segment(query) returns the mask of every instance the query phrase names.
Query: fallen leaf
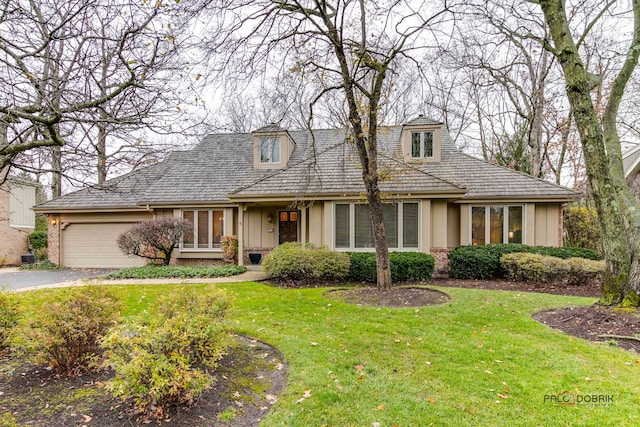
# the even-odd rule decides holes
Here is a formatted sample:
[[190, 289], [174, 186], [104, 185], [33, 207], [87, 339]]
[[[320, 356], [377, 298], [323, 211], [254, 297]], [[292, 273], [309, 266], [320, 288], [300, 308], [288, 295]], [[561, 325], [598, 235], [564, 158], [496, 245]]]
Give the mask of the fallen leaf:
[[319, 344], [316, 342], [311, 342], [312, 347], [313, 346], [317, 346]]
[[357, 365], [354, 367], [358, 374], [359, 373], [364, 369], [364, 366], [362, 365]]
[[498, 393], [497, 392], [497, 396], [503, 399], [508, 399], [508, 396], [504, 394]]
[[83, 420], [85, 423], [89, 423], [92, 419], [92, 416], [87, 415], [83, 415], [82, 414]]
[[234, 398], [240, 398], [241, 396], [239, 392], [237, 390], [233, 395]]
[[372, 427], [381, 427], [381, 423], [377, 422], [373, 422], [372, 425]]
[[592, 378], [588, 377], [587, 378], [586, 376], [585, 381], [592, 381]]
[[306, 398], [310, 398], [312, 395], [311, 390], [305, 390], [303, 394], [303, 397]]
[[296, 403], [299, 404], [303, 402], [304, 402], [305, 399], [303, 398], [301, 398], [297, 400]]
[[429, 397], [427, 400], [429, 401], [427, 402], [434, 403], [436, 402], [436, 399], [433, 397]]
[[384, 404], [381, 404], [377, 406], [376, 409], [379, 410], [384, 410], [385, 408]]
[[490, 371], [488, 370], [485, 370], [486, 373], [491, 375], [494, 374]]

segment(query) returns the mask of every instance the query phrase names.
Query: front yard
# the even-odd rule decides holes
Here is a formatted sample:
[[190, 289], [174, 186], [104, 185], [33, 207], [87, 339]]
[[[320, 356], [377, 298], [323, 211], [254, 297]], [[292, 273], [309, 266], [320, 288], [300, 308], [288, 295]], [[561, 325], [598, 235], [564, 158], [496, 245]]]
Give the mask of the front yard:
[[[595, 299], [530, 293], [438, 287], [452, 298], [442, 305], [417, 308], [376, 308], [351, 305], [324, 296], [328, 289], [285, 289], [253, 283], [221, 285], [233, 298], [233, 308], [229, 315], [235, 332], [255, 337], [277, 347], [287, 359], [289, 372], [287, 386], [263, 421], [263, 426], [356, 426], [571, 425], [640, 425], [640, 355], [605, 344], [598, 344], [571, 337], [542, 325], [530, 317], [534, 312], [552, 308], [593, 303]], [[127, 315], [138, 312], [172, 285], [152, 286], [113, 286], [127, 303]], [[23, 295], [36, 306], [56, 290], [44, 290]]]

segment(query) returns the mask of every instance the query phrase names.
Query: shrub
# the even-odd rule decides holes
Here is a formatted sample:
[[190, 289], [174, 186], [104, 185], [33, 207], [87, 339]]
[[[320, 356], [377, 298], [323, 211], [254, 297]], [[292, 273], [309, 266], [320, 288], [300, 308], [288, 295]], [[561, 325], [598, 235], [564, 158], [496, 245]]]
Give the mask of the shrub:
[[166, 278], [207, 278], [226, 277], [240, 274], [246, 271], [246, 267], [231, 265], [222, 265], [206, 267], [186, 266], [165, 266], [145, 265], [147, 266], [126, 268], [111, 272], [106, 277], [109, 279], [143, 279]]
[[348, 252], [351, 261], [349, 279], [350, 281], [361, 282], [374, 283], [377, 281], [376, 260], [376, 254], [371, 252]]
[[567, 262], [569, 273], [567, 282], [572, 285], [581, 285], [595, 279], [602, 280], [606, 270], [606, 266], [604, 261], [593, 260], [580, 258], [570, 258], [565, 261]]
[[37, 259], [45, 259], [46, 255], [48, 243], [48, 232], [45, 228], [45, 230], [37, 230], [29, 234], [28, 239], [29, 245], [34, 251]]
[[237, 236], [222, 236], [220, 241], [221, 243], [221, 247], [225, 261], [233, 264], [237, 263], [238, 241]]
[[[392, 282], [414, 281], [429, 280], [432, 274], [435, 262], [434, 258], [430, 255], [424, 253], [414, 252], [389, 252]], [[377, 271], [376, 254], [371, 252], [350, 252], [349, 255], [351, 259], [350, 280], [360, 282], [376, 283], [377, 279]]]
[[563, 209], [564, 239], [564, 245], [569, 246], [597, 250], [600, 238], [600, 233], [597, 212], [593, 209], [582, 206], [570, 206]]
[[329, 250], [324, 247], [318, 248], [311, 245], [301, 245], [297, 243], [286, 243], [277, 247], [265, 257], [262, 264], [264, 271], [268, 273], [276, 280], [298, 283], [311, 283], [315, 281], [339, 281], [348, 278], [350, 262], [349, 256], [345, 253]]
[[0, 352], [8, 349], [10, 345], [10, 340], [14, 329], [20, 318], [19, 304], [17, 296], [14, 294], [4, 290], [0, 290]]
[[177, 247], [184, 235], [192, 230], [192, 224], [187, 220], [178, 218], [166, 217], [141, 222], [135, 225], [127, 231], [121, 234], [117, 239], [117, 243], [122, 252], [128, 255], [133, 255], [145, 258], [157, 263], [165, 265], [169, 265], [173, 250]]
[[179, 288], [161, 298], [149, 309], [157, 314], [151, 320], [140, 317], [113, 329], [103, 342], [107, 358], [106, 364], [114, 369], [115, 377], [108, 387], [116, 397], [133, 398], [136, 408], [141, 412], [152, 415], [154, 407], [166, 409], [167, 405], [189, 401], [211, 386], [213, 380], [209, 371], [215, 369], [229, 344], [229, 337], [224, 320], [230, 302], [223, 291], [210, 287], [201, 290]]
[[537, 254], [529, 253], [510, 253], [501, 256], [501, 264], [507, 278], [519, 281], [538, 283], [548, 283], [553, 282], [574, 285], [578, 285], [583, 284], [592, 280], [602, 278], [605, 270], [605, 265], [603, 261], [597, 261], [580, 258], [571, 258], [565, 259]]
[[450, 273], [452, 277], [463, 279], [486, 279], [501, 278], [505, 275], [500, 262], [501, 256], [508, 253], [523, 252], [555, 257], [564, 259], [578, 257], [592, 259], [599, 259], [598, 253], [593, 250], [581, 248], [558, 247], [529, 246], [521, 244], [493, 244], [482, 246], [460, 246], [450, 251], [448, 255]]
[[56, 370], [72, 374], [94, 369], [99, 365], [95, 364], [101, 353], [100, 341], [107, 331], [115, 322], [118, 318], [121, 305], [116, 296], [104, 287], [89, 286], [69, 289], [62, 293], [58, 299], [43, 304], [42, 309], [35, 315], [30, 333], [40, 359], [51, 364]]

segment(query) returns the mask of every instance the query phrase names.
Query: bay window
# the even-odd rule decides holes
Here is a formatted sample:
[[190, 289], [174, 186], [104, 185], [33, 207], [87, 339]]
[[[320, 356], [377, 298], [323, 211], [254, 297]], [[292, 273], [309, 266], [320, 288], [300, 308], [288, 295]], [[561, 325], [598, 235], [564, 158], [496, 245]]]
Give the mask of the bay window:
[[[369, 205], [353, 203], [340, 203], [335, 205], [334, 220], [335, 248], [340, 249], [360, 249], [375, 248], [375, 243], [371, 223]], [[387, 236], [388, 248], [400, 249], [407, 248], [418, 248], [419, 223], [418, 218], [418, 202], [401, 202], [394, 204], [383, 204], [383, 210], [384, 222]]]
[[220, 249], [221, 238], [224, 233], [224, 211], [211, 209], [195, 209], [191, 210], [182, 210], [182, 217], [191, 222], [193, 228], [191, 233], [185, 234], [181, 245], [182, 249], [205, 250], [215, 250]]
[[472, 245], [498, 244], [501, 243], [523, 243], [523, 206], [501, 205], [490, 205], [486, 206], [471, 206], [471, 241]]

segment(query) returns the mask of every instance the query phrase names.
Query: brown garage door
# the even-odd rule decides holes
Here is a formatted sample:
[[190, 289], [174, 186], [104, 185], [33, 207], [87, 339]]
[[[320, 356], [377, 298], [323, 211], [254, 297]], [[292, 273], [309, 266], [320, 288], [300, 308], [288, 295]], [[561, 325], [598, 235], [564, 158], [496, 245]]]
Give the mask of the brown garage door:
[[124, 231], [131, 227], [134, 223], [116, 223], [82, 224], [71, 223], [61, 233], [62, 264], [69, 267], [80, 268], [117, 268], [143, 265], [144, 261], [138, 257], [130, 257], [123, 254], [119, 249], [116, 242], [117, 237]]

